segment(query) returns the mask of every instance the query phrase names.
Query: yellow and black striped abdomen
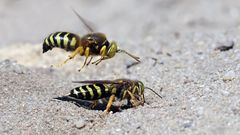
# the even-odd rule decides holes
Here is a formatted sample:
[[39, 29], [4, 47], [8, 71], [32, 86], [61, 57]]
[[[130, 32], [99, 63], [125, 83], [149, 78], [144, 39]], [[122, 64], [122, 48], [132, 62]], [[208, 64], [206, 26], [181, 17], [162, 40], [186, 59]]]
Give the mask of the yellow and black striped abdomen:
[[87, 100], [95, 100], [108, 97], [111, 95], [111, 91], [109, 89], [107, 85], [101, 84], [94, 84], [90, 85], [86, 85], [79, 87], [74, 88], [76, 89], [72, 89], [69, 96], [80, 99]]
[[49, 50], [50, 50], [55, 47], [61, 48], [67, 51], [73, 51], [79, 46], [79, 42], [80, 38], [78, 35], [72, 33], [66, 32], [56, 32], [51, 34], [46, 38], [45, 39], [43, 45], [43, 53], [48, 51]]

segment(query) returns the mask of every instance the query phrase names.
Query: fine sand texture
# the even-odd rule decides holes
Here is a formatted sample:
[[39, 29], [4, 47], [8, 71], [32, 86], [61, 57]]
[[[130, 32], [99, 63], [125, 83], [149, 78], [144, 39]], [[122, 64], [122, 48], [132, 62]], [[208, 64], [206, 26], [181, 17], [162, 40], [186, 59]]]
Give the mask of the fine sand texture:
[[[240, 22], [240, 3], [236, 0], [211, 0], [156, 0], [152, 1], [124, 0], [120, 2], [107, 0], [101, 2], [94, 0], [88, 2], [84, 1], [71, 1], [67, 3], [60, 0], [58, 6], [54, 7], [55, 1], [38, 4], [25, 0], [13, 1], [2, 0], [0, 7], [0, 16], [1, 20], [0, 24], [0, 38], [5, 40], [0, 40], [0, 134], [6, 135], [11, 134], [25, 134], [29, 135], [38, 134], [62, 134], [111, 135], [115, 134], [120, 135], [187, 135], [235, 135], [240, 134], [240, 38], [239, 34]], [[61, 67], [51, 66], [63, 62], [71, 52], [56, 48], [48, 52], [42, 54], [42, 42], [51, 32], [60, 31], [67, 31], [77, 33], [87, 33], [80, 21], [71, 11], [71, 7], [77, 10], [98, 31], [105, 32], [109, 40], [116, 40], [120, 48], [140, 57], [141, 62], [137, 64], [132, 58], [125, 54], [118, 54], [111, 59], [106, 60], [96, 66], [92, 64], [84, 68], [81, 72], [76, 71], [83, 65], [84, 57], [77, 56]], [[96, 80], [112, 80], [121, 78], [136, 79], [143, 82], [146, 86], [151, 88], [161, 95], [162, 99], [157, 96], [149, 90], [145, 90], [146, 104], [133, 108], [116, 109], [120, 102], [115, 102], [109, 114], [104, 117], [103, 112], [107, 103], [101, 103], [94, 109], [89, 108], [91, 102], [87, 101], [66, 99], [62, 97], [68, 94], [71, 89], [82, 85], [71, 81]], [[56, 16], [62, 13], [63, 17]]]

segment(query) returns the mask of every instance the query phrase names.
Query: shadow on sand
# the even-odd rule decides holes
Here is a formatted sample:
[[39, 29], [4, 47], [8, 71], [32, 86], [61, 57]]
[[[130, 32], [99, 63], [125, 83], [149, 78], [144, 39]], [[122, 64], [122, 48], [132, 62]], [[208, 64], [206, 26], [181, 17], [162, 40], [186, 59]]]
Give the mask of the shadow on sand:
[[[57, 97], [53, 99], [55, 99], [63, 101], [72, 102], [79, 107], [81, 107], [91, 110], [100, 110], [104, 111], [106, 109], [107, 103], [107, 102], [99, 103], [98, 101], [98, 104], [93, 108], [89, 107], [92, 105], [92, 101], [83, 100], [79, 99], [77, 99], [67, 96], [63, 96], [61, 97]], [[114, 113], [117, 112], [121, 112], [122, 110], [131, 108], [132, 106], [128, 103], [127, 105], [119, 106], [112, 105], [110, 110]], [[108, 99], [106, 100], [108, 101]]]

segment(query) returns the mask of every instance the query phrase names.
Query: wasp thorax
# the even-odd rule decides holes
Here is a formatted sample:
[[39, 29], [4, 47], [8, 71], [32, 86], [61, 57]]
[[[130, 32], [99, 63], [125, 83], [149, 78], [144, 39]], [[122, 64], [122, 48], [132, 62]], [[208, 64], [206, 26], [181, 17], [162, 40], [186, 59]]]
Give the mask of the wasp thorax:
[[102, 33], [90, 33], [92, 34], [88, 34], [82, 37], [83, 42], [84, 41], [86, 41], [90, 44], [96, 44], [100, 45], [104, 43], [106, 40], [106, 36]]
[[110, 58], [114, 57], [118, 49], [117, 47], [117, 43], [114, 41], [112, 41], [110, 46], [109, 47], [107, 54], [108, 57]]

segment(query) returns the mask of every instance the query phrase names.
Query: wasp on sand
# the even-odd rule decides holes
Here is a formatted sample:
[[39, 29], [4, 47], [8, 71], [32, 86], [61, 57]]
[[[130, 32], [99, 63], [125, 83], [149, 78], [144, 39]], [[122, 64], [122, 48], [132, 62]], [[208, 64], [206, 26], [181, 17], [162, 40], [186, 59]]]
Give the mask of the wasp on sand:
[[145, 101], [144, 94], [144, 89], [148, 89], [155, 93], [158, 97], [162, 98], [161, 96], [152, 89], [148, 87], [145, 87], [143, 83], [142, 82], [137, 80], [123, 79], [112, 80], [97, 80], [77, 81], [73, 81], [73, 83], [83, 83], [87, 84], [82, 86], [74, 88], [70, 92], [69, 97], [72, 97], [76, 99], [87, 100], [93, 101], [91, 108], [94, 108], [97, 104], [99, 99], [108, 99], [108, 102], [106, 108], [103, 112], [107, 113], [109, 112], [112, 105], [115, 100], [116, 99], [120, 101], [125, 100], [125, 99], [130, 103], [132, 107], [135, 107], [140, 105], [144, 105]]

